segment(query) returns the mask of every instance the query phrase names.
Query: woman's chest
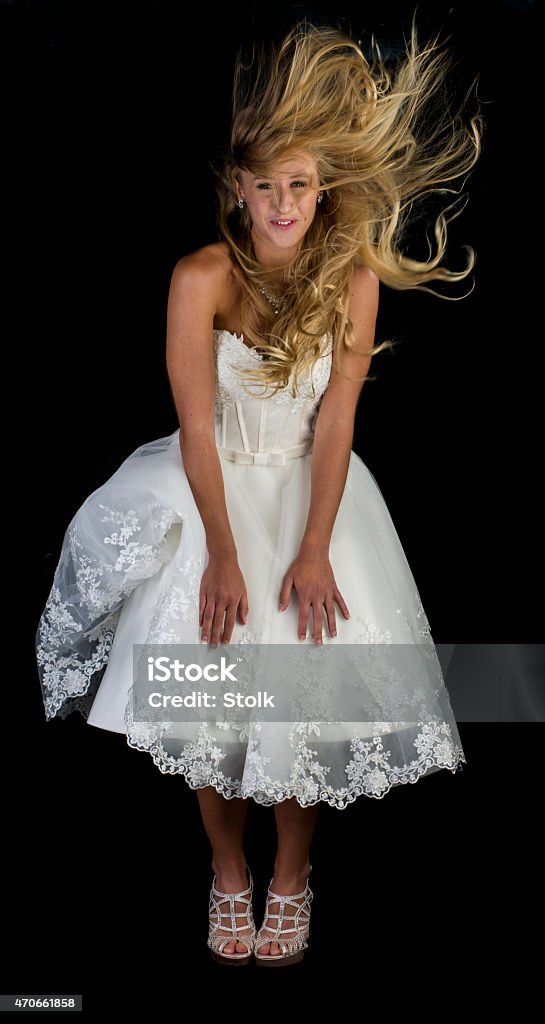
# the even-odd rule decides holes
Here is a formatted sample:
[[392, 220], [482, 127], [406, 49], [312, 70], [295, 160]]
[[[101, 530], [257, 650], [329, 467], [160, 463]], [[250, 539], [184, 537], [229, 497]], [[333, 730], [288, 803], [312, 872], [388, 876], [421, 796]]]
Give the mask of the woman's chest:
[[293, 370], [288, 384], [281, 388], [271, 387], [245, 374], [245, 370], [249, 368], [253, 370], [264, 362], [255, 349], [251, 349], [246, 346], [242, 337], [224, 329], [214, 329], [217, 401], [222, 405], [243, 401], [257, 401], [260, 405], [264, 401], [272, 406], [291, 407], [295, 411], [306, 406], [315, 407], [327, 389], [332, 366], [332, 345], [327, 346], [327, 350], [311, 369], [298, 376], [296, 394], [293, 394], [294, 375]]

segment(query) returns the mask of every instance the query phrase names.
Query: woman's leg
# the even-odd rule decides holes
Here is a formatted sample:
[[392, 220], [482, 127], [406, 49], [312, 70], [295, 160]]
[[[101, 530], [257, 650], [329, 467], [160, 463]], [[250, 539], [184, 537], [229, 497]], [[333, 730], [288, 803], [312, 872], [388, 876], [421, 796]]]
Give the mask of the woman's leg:
[[[274, 867], [274, 875], [271, 887], [274, 892], [280, 895], [292, 895], [304, 891], [310, 868], [310, 848], [319, 812], [319, 803], [312, 806], [303, 808], [294, 797], [274, 805], [278, 837], [278, 844]], [[260, 943], [257, 950], [261, 955], [277, 955], [282, 952], [277, 941]], [[269, 911], [273, 914], [279, 914], [279, 902], [270, 904]], [[274, 928], [279, 921], [267, 918], [263, 923]], [[291, 906], [286, 913], [293, 916], [294, 910]]]
[[[235, 797], [228, 800], [219, 793], [211, 785], [197, 790], [197, 794], [203, 823], [212, 848], [212, 869], [216, 876], [216, 887], [219, 891], [227, 893], [240, 892], [248, 888], [248, 878], [243, 845], [248, 799]], [[224, 948], [223, 953], [247, 952], [247, 948], [243, 943], [230, 940]], [[235, 912], [246, 911], [246, 906], [241, 902], [235, 901]], [[245, 928], [239, 934], [250, 934], [251, 928]], [[224, 918], [221, 923], [228, 926], [228, 919]], [[242, 918], [238, 918], [239, 925], [244, 923]], [[226, 907], [226, 903], [222, 908], [222, 912]]]

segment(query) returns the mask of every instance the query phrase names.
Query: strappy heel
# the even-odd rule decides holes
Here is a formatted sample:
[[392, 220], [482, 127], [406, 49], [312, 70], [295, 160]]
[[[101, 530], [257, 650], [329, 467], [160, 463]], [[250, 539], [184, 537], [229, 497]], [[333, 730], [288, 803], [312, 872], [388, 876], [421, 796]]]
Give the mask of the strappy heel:
[[[246, 965], [250, 962], [255, 944], [256, 932], [252, 905], [253, 879], [248, 865], [247, 870], [250, 881], [249, 888], [237, 893], [222, 893], [215, 888], [216, 875], [214, 875], [210, 896], [209, 909], [209, 932], [207, 944], [211, 952], [212, 959], [223, 964], [230, 963], [237, 966]], [[243, 943], [247, 948], [247, 953], [242, 953], [235, 951], [231, 953], [222, 953], [226, 945], [231, 940]], [[246, 904], [246, 910], [235, 912], [235, 902]], [[241, 936], [237, 933], [249, 928], [253, 930], [249, 933]], [[244, 923], [237, 925], [236, 918], [245, 918]], [[230, 921], [230, 925], [222, 925], [221, 921], [226, 918]], [[228, 911], [221, 912], [223, 904], [228, 904]]]
[[[305, 951], [308, 947], [310, 915], [313, 896], [307, 879], [305, 890], [298, 894], [287, 896], [274, 893], [269, 886], [266, 903], [264, 922], [269, 918], [278, 920], [276, 928], [263, 923], [255, 939], [255, 960], [257, 966], [285, 966], [294, 964], [303, 960]], [[278, 954], [259, 954], [258, 947], [274, 941], [278, 943], [282, 951]], [[269, 907], [275, 903], [279, 903], [279, 913], [269, 913]], [[288, 906], [294, 908], [295, 914], [286, 914], [284, 909]], [[293, 922], [292, 926], [285, 927], [285, 922]], [[302, 898], [302, 903], [294, 902]]]

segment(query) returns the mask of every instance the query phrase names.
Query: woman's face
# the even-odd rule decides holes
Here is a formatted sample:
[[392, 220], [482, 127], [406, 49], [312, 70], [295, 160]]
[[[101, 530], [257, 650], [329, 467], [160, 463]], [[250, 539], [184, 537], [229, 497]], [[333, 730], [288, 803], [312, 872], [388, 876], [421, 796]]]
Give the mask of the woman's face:
[[252, 221], [252, 236], [265, 256], [275, 252], [288, 256], [291, 250], [296, 251], [315, 216], [318, 192], [320, 188], [318, 170], [314, 158], [308, 153], [300, 151], [271, 165], [269, 169], [270, 177], [257, 177], [246, 171], [238, 171], [237, 199], [244, 198]]

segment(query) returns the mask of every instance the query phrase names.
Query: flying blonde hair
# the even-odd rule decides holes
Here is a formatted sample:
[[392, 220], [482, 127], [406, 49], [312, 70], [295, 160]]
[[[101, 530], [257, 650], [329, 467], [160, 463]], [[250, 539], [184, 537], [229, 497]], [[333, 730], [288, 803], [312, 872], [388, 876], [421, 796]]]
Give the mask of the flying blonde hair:
[[[354, 265], [370, 266], [383, 284], [395, 289], [420, 289], [445, 298], [422, 284], [433, 280], [460, 281], [470, 273], [477, 257], [470, 245], [467, 267], [457, 273], [440, 264], [446, 248], [449, 206], [437, 216], [434, 226], [436, 253], [423, 262], [408, 257], [401, 249], [415, 203], [429, 192], [457, 192], [438, 186], [470, 171], [481, 152], [482, 117], [479, 112], [464, 122], [465, 100], [457, 114], [450, 111], [445, 80], [453, 61], [451, 53], [440, 50], [438, 34], [420, 50], [413, 16], [410, 41], [391, 75], [373, 36], [371, 65], [356, 42], [337, 27], [316, 27], [303, 18], [290, 31], [270, 56], [262, 49], [247, 65], [239, 52], [235, 66], [232, 100], [233, 110], [230, 144], [215, 172], [219, 202], [218, 223], [243, 286], [240, 315], [244, 338], [264, 356], [251, 370], [245, 366], [244, 375], [273, 391], [287, 386], [293, 373], [292, 394], [296, 394], [298, 378], [324, 354], [323, 335], [333, 334], [335, 366], [341, 344], [355, 349], [353, 326], [348, 314], [349, 288]], [[294, 259], [283, 267], [282, 305], [277, 315], [259, 288], [267, 285], [271, 271], [256, 261], [248, 210], [237, 206], [235, 183], [239, 169], [265, 177], [275, 162], [301, 150], [315, 158], [324, 197]], [[389, 340], [368, 350], [372, 356], [393, 345]], [[440, 99], [429, 107], [430, 97]]]

